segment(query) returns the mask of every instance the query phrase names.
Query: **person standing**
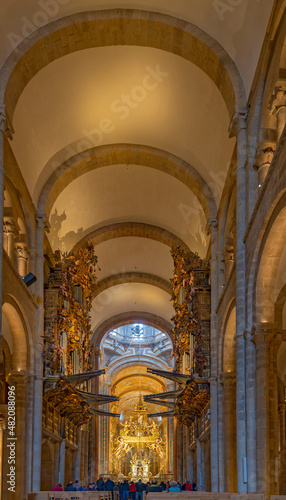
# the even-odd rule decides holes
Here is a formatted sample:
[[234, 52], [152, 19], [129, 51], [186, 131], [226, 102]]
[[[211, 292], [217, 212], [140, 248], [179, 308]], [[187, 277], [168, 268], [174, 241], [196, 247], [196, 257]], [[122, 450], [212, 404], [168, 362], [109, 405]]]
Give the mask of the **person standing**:
[[131, 480], [130, 486], [131, 500], [135, 500], [136, 498], [136, 487], [134, 482], [132, 481]]
[[143, 483], [142, 482], [140, 478], [139, 481], [135, 484], [136, 490], [136, 500], [143, 500], [143, 492], [146, 488], [146, 485]]
[[97, 491], [103, 491], [104, 487], [104, 482], [102, 478], [103, 477], [99, 477], [99, 479], [97, 481]]
[[129, 496], [129, 494], [130, 488], [127, 480], [125, 479], [123, 484], [122, 487], [122, 496], [123, 500], [128, 500]]

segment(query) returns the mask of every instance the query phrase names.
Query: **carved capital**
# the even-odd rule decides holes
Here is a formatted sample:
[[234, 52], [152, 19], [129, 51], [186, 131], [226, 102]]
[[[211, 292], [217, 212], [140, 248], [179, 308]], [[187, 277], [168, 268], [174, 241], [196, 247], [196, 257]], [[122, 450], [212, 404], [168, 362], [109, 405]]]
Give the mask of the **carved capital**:
[[222, 385], [226, 384], [227, 383], [233, 383], [236, 381], [236, 377], [235, 372], [221, 372], [219, 376], [219, 380]]
[[29, 377], [29, 375], [27, 371], [23, 370], [12, 370], [8, 375], [8, 379], [7, 381], [9, 385], [11, 385], [24, 384], [26, 383]]
[[14, 131], [12, 126], [6, 114], [5, 110], [5, 106], [0, 106], [0, 132], [6, 137], [11, 140], [13, 139], [13, 135]]
[[208, 234], [212, 233], [213, 236], [216, 231], [217, 231], [218, 223], [217, 219], [215, 218], [209, 218], [208, 221]]
[[286, 108], [286, 82], [277, 82], [276, 84], [269, 103], [269, 114], [272, 115], [277, 114], [282, 107]]
[[15, 244], [15, 248], [17, 255], [18, 258], [21, 258], [26, 261], [28, 260], [28, 249], [26, 243], [19, 243], [19, 242]]
[[49, 224], [46, 219], [46, 215], [44, 214], [38, 214], [36, 218], [37, 227], [40, 229], [47, 230], [45, 231], [49, 232]]
[[18, 231], [17, 230], [16, 226], [13, 219], [4, 217], [3, 226], [3, 231], [5, 235], [11, 234], [16, 235]]
[[223, 250], [222, 254], [223, 256], [222, 262], [233, 261], [234, 259], [234, 249], [233, 245], [226, 245]]
[[238, 134], [240, 130], [245, 129], [246, 129], [247, 123], [247, 110], [243, 109], [245, 110], [241, 110], [235, 111], [235, 112], [232, 117], [232, 119], [229, 126], [229, 136], [230, 138], [234, 137]]
[[272, 147], [272, 146], [264, 144], [257, 149], [256, 154], [256, 158], [253, 167], [259, 171], [262, 167], [267, 166], [269, 167], [272, 161], [275, 151]]
[[256, 325], [252, 328], [252, 335], [251, 339], [254, 343], [256, 348], [257, 347], [262, 345], [266, 345], [269, 342], [274, 339], [277, 332], [277, 325], [274, 323], [270, 323], [266, 322], [264, 323], [260, 323]]

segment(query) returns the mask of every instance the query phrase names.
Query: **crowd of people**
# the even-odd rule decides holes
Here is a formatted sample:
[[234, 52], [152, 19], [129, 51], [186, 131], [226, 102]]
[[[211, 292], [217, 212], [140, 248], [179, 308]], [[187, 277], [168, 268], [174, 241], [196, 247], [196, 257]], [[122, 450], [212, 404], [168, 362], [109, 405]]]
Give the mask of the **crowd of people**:
[[143, 491], [150, 492], [160, 492], [164, 491], [168, 492], [197, 491], [196, 483], [193, 481], [186, 481], [182, 486], [178, 481], [170, 480], [165, 484], [163, 480], [159, 485], [154, 479], [152, 482], [144, 483], [140, 480], [135, 483], [133, 481], [129, 482], [126, 478], [123, 482], [113, 482], [109, 477], [105, 482], [101, 476], [96, 483], [92, 482], [86, 486], [82, 485], [80, 481], [70, 482], [63, 490], [63, 486], [60, 482], [54, 487], [52, 491], [118, 491], [120, 500], [143, 500]]

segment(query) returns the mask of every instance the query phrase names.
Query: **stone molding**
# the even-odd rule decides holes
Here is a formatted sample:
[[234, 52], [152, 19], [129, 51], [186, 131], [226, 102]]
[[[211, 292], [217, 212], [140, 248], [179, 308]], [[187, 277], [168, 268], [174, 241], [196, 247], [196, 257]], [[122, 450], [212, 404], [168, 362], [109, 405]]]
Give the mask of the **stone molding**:
[[[231, 116], [235, 105], [244, 106], [246, 102], [245, 90], [241, 76], [234, 62], [222, 45], [197, 26], [187, 21], [165, 14], [134, 9], [111, 9], [105, 10], [83, 12], [64, 17], [39, 28], [22, 41], [6, 60], [2, 67], [0, 74], [0, 102], [4, 102], [4, 97], [12, 117], [18, 100], [25, 87], [38, 71], [54, 60], [76, 51], [96, 47], [115, 45], [132, 45], [153, 47], [174, 53], [186, 59], [195, 64], [210, 77], [220, 92]], [[41, 56], [44, 52], [45, 57]]]
[[120, 223], [116, 223], [99, 228], [89, 233], [78, 242], [72, 250], [76, 251], [84, 246], [88, 241], [92, 241], [95, 246], [98, 244], [110, 239], [133, 236], [134, 237], [141, 237], [154, 240], [164, 244], [171, 248], [174, 246], [180, 246], [184, 249], [189, 250], [188, 246], [177, 236], [167, 230], [160, 227], [148, 224], [135, 222], [124, 222]]
[[146, 273], [127, 272], [127, 273], [118, 274], [110, 276], [98, 282], [95, 286], [93, 296], [94, 298], [98, 295], [105, 290], [117, 285], [121, 285], [133, 283], [143, 283], [152, 285], [157, 287], [163, 290], [170, 295], [172, 294], [172, 288], [171, 284], [167, 281], [154, 275]]
[[179, 157], [163, 150], [150, 146], [128, 143], [117, 143], [106, 145], [93, 147], [77, 153], [76, 143], [74, 146], [74, 155], [64, 162], [57, 161], [55, 156], [51, 161], [56, 164], [47, 180], [40, 190], [38, 201], [38, 213], [45, 214], [48, 218], [55, 201], [66, 186], [76, 178], [86, 173], [105, 166], [124, 164], [132, 164], [149, 167], [166, 173], [179, 180], [189, 188], [195, 195], [201, 203], [206, 219], [210, 218], [214, 219], [217, 212], [217, 206], [211, 190], [208, 184], [198, 171], [190, 164]]

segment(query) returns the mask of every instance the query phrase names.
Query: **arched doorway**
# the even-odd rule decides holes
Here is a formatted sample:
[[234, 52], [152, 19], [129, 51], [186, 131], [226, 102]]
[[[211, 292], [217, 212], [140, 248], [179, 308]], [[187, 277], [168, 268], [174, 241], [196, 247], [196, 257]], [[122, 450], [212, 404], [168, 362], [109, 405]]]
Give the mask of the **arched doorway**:
[[[123, 325], [107, 332], [101, 341], [101, 350], [100, 367], [106, 370], [105, 380], [101, 385], [101, 392], [110, 393], [118, 397], [119, 401], [112, 404], [112, 410], [121, 417], [108, 419], [104, 417], [100, 417], [100, 460], [101, 474], [112, 475], [117, 478], [137, 481], [140, 477], [145, 483], [152, 478], [159, 480], [166, 479], [172, 469], [172, 444], [170, 439], [172, 423], [169, 418], [162, 418], [158, 416], [147, 417], [148, 415], [168, 410], [168, 408], [144, 402], [144, 395], [165, 392], [173, 387], [162, 378], [147, 372], [147, 368], [155, 368], [163, 370], [169, 370], [173, 367], [172, 346], [170, 338], [163, 332], [152, 326], [140, 322]], [[110, 430], [110, 442], [104, 437], [108, 435]]]

